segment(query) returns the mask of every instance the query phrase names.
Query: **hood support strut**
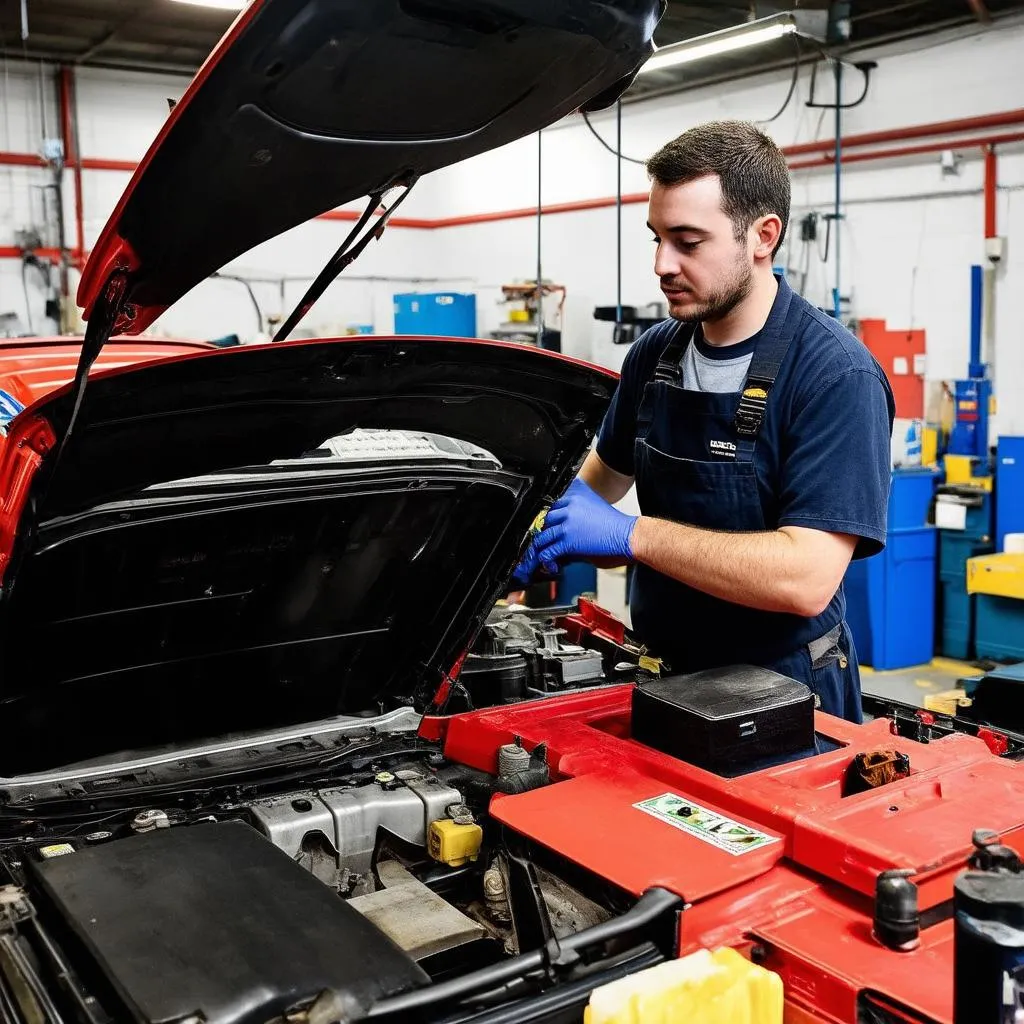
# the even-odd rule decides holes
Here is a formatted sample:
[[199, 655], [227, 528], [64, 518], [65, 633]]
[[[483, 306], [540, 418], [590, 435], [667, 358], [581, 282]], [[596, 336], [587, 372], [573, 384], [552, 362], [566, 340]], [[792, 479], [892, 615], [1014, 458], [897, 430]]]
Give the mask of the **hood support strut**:
[[72, 386], [73, 399], [71, 413], [62, 436], [58, 438], [57, 449], [52, 469], [56, 470], [68, 440], [72, 433], [83, 403], [89, 371], [103, 347], [112, 334], [125, 305], [128, 277], [126, 271], [118, 270], [112, 273], [87, 324], [85, 335]]
[[[386, 189], [371, 194], [367, 205], [351, 232], [328, 263], [314, 281], [274, 336], [273, 341], [277, 342], [286, 339], [330, 285], [365, 249], [371, 240], [380, 238], [391, 216], [408, 195], [417, 179], [410, 177], [403, 180], [397, 181]], [[381, 209], [384, 197], [393, 187], [400, 187], [404, 189], [389, 207]], [[359, 238], [360, 233], [379, 208], [379, 215], [375, 223]]]

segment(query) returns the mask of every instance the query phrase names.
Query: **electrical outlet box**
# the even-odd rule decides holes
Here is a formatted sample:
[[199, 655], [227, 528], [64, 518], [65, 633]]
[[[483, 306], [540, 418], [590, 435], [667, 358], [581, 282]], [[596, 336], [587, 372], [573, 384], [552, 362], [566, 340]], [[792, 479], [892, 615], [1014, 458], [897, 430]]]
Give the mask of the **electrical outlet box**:
[[997, 263], [1005, 258], [1006, 242], [1006, 238], [999, 236], [985, 238], [985, 254], [987, 259], [993, 263]]

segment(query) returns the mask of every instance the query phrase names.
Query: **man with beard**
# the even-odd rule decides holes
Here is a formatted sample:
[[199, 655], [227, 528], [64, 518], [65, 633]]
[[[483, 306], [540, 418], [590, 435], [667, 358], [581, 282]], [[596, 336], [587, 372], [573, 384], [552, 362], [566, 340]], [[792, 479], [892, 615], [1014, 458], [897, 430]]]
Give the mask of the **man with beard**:
[[[597, 442], [574, 482], [548, 513], [515, 575], [524, 580], [569, 560], [592, 559], [602, 564], [636, 563], [630, 601], [633, 632], [677, 674], [742, 663], [764, 666], [809, 684], [822, 711], [858, 722], [862, 715], [857, 659], [847, 625], [842, 580], [851, 559], [877, 554], [885, 544], [894, 403], [885, 373], [855, 336], [800, 296], [772, 268], [790, 216], [790, 179], [783, 154], [769, 138], [748, 123], [716, 122], [693, 128], [662, 148], [646, 164], [652, 183], [648, 212], [655, 250], [655, 266], [671, 317], [650, 329], [631, 347]], [[629, 517], [613, 507], [635, 483], [641, 515]]]

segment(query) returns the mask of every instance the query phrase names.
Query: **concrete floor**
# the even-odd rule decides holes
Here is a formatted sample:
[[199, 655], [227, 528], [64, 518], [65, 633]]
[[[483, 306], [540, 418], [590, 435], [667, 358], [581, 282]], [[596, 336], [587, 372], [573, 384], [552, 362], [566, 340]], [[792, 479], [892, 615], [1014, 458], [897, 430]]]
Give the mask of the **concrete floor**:
[[944, 658], [935, 658], [930, 664], [903, 669], [877, 672], [866, 666], [861, 666], [862, 692], [884, 697], [925, 707], [927, 698], [935, 698], [956, 689], [958, 680], [963, 678], [982, 674], [977, 665]]

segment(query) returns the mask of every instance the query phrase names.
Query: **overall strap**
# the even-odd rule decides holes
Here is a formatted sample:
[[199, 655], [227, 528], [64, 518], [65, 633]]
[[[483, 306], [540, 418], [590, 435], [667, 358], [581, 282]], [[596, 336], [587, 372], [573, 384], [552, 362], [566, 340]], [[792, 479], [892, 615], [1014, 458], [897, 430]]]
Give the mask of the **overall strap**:
[[734, 419], [734, 428], [738, 438], [737, 455], [739, 459], [752, 457], [754, 446], [763, 423], [769, 395], [792, 340], [799, 326], [802, 310], [799, 303], [793, 301], [793, 292], [786, 286], [779, 296], [778, 303], [753, 353], [743, 391]]
[[673, 331], [669, 341], [659, 359], [652, 381], [656, 383], [678, 384], [681, 378], [681, 360], [696, 330], [697, 322], [680, 322]]

